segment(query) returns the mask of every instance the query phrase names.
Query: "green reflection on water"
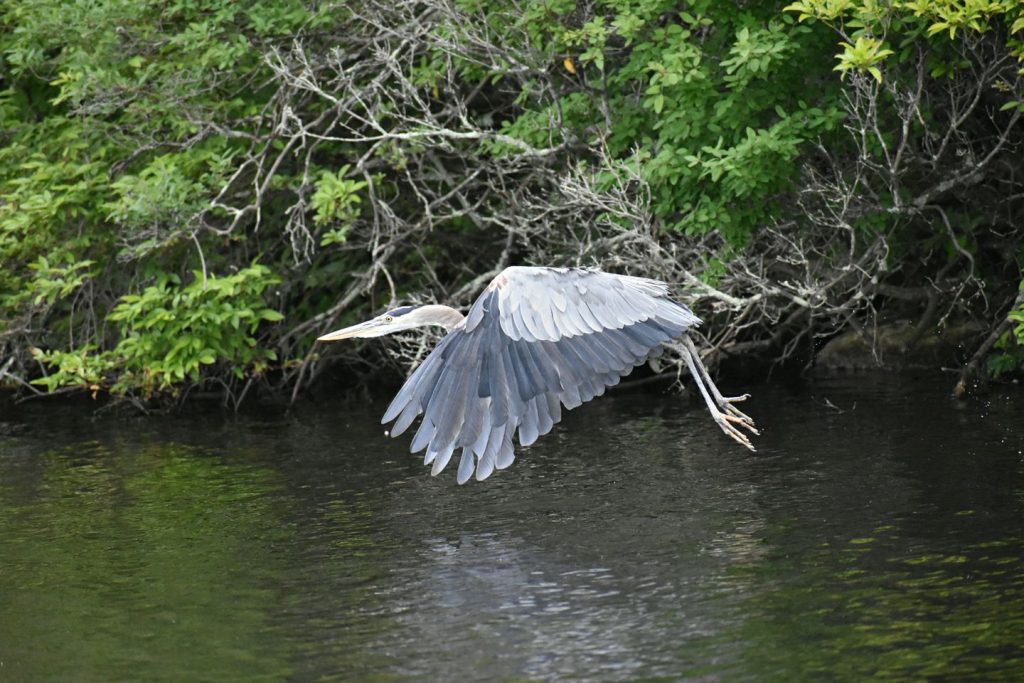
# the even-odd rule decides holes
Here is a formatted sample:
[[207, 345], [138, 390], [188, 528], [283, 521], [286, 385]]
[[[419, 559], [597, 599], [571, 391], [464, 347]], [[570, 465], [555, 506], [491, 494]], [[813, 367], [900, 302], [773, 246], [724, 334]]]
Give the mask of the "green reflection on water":
[[267, 616], [276, 608], [277, 592], [268, 580], [264, 586], [259, 579], [277, 574], [282, 560], [270, 550], [288, 531], [276, 523], [271, 494], [278, 485], [273, 472], [250, 466], [230, 466], [197, 450], [176, 446], [151, 447], [127, 457], [96, 444], [47, 453], [31, 475], [0, 486], [0, 554], [4, 558], [0, 594], [6, 617], [0, 621], [1, 677], [17, 680], [222, 679], [266, 680], [287, 677], [292, 671]]
[[374, 645], [394, 629], [387, 593], [380, 588], [387, 583], [390, 546], [375, 535], [376, 515], [369, 505], [358, 496], [333, 499], [322, 504], [314, 514], [303, 519], [307, 535], [298, 542], [305, 550], [293, 559], [290, 575], [291, 588], [283, 598], [285, 615], [280, 621], [282, 636], [292, 641], [295, 678], [300, 680], [389, 682], [406, 679], [387, 672], [397, 664], [395, 654], [379, 652]]
[[[1018, 680], [1024, 668], [1024, 580], [1017, 568], [1024, 553], [1024, 539], [1014, 537], [967, 545], [946, 553], [917, 551], [913, 541], [901, 538], [891, 527], [878, 527], [872, 535], [828, 543], [795, 559], [773, 556], [767, 564], [738, 568], [727, 582], [758, 586], [737, 608], [737, 627], [712, 637], [700, 646], [721, 651], [731, 643], [743, 644], [727, 671], [747, 680], [977, 680]], [[721, 670], [687, 671], [689, 675]]]

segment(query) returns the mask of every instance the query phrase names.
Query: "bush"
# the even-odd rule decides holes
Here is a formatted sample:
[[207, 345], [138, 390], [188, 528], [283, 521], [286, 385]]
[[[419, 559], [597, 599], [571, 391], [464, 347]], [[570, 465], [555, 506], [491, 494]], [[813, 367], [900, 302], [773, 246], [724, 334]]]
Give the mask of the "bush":
[[138, 395], [148, 400], [161, 391], [175, 396], [182, 384], [199, 385], [204, 381], [204, 367], [219, 364], [237, 381], [260, 376], [277, 357], [273, 350], [260, 347], [255, 336], [262, 322], [276, 322], [284, 318], [279, 312], [264, 305], [266, 289], [281, 282], [267, 267], [256, 264], [224, 278], [197, 272], [186, 286], [176, 275], [166, 275], [137, 295], [124, 295], [106, 319], [117, 324], [119, 341], [111, 350], [101, 351], [89, 345], [70, 351], [35, 351], [35, 358], [53, 368], [54, 372], [33, 382], [50, 390], [65, 387], [85, 388], [93, 392], [108, 391], [116, 396]]

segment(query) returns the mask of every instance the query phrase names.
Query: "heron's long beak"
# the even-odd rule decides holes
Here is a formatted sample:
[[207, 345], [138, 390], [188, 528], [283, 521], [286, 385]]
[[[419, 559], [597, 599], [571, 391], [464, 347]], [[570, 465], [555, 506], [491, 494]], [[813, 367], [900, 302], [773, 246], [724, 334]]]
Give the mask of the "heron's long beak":
[[317, 341], [328, 342], [363, 336], [371, 336], [365, 334], [373, 330], [381, 325], [380, 320], [374, 319], [328, 333], [317, 338]]

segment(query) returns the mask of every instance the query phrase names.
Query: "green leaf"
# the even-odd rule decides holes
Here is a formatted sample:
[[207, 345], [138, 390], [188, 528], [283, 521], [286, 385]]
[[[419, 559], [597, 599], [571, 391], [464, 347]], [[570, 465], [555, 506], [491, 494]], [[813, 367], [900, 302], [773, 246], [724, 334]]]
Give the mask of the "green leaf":
[[283, 320], [284, 316], [279, 312], [275, 310], [271, 309], [265, 309], [260, 313], [260, 317], [264, 320], [271, 322], [277, 322]]

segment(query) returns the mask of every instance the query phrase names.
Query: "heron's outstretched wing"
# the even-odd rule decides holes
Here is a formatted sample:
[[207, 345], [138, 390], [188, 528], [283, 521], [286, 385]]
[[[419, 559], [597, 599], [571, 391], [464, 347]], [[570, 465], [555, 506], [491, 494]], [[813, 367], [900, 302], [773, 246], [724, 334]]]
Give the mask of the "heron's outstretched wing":
[[667, 286], [657, 281], [587, 270], [513, 267], [502, 272], [477, 299], [463, 324], [447, 335], [404, 384], [381, 421], [396, 420], [390, 434], [401, 435], [421, 413], [424, 417], [411, 443], [412, 453], [426, 448], [425, 464], [432, 464], [434, 476], [446, 467], [455, 449], [462, 449], [457, 478], [463, 484], [474, 472], [479, 481], [514, 461], [513, 436], [517, 430], [520, 445], [530, 445], [561, 419], [561, 407], [572, 409], [600, 394], [661, 350], [661, 345], [701, 322], [688, 308], [669, 299]]

